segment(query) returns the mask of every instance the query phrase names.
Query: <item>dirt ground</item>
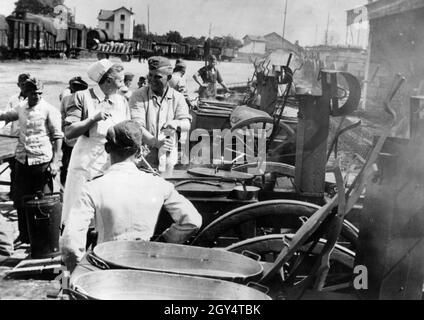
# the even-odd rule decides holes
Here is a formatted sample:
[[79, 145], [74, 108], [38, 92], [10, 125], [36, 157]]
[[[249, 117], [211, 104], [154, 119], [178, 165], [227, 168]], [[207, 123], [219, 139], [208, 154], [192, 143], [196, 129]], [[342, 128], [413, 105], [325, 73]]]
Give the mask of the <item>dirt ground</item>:
[[[59, 95], [61, 91], [65, 89], [70, 78], [77, 76], [81, 76], [90, 85], [95, 85], [87, 76], [87, 69], [90, 64], [96, 61], [95, 59], [78, 59], [60, 60], [48, 59], [46, 60], [20, 61], [6, 61], [0, 63], [0, 87], [1, 91], [0, 100], [0, 110], [4, 109], [11, 95], [18, 93], [17, 82], [18, 75], [22, 73], [29, 73], [43, 81], [45, 86], [44, 93], [44, 98], [50, 103], [59, 107]], [[253, 75], [253, 65], [249, 64], [238, 63], [220, 62], [218, 67], [224, 79], [227, 84], [241, 82], [245, 82]], [[126, 72], [131, 72], [136, 75], [130, 89], [136, 89], [137, 85], [138, 77], [145, 76], [148, 72], [148, 67], [147, 62], [139, 63], [137, 59], [123, 64], [119, 58], [112, 57], [111, 61], [117, 63], [122, 63], [124, 67]], [[198, 85], [192, 80], [192, 75], [200, 68], [204, 66], [204, 62], [198, 61], [187, 61], [187, 69], [186, 73], [189, 95], [195, 97], [194, 91], [198, 89]], [[175, 60], [170, 60], [174, 66]]]
[[[26, 72], [41, 79], [45, 85], [45, 99], [55, 106], [59, 106], [59, 94], [67, 85], [68, 80], [75, 76], [82, 76], [90, 85], [94, 84], [87, 78], [86, 70], [90, 63], [94, 62], [94, 59], [86, 59], [82, 60], [70, 60], [12, 61], [0, 63], [0, 111], [5, 109], [8, 98], [19, 91], [16, 85], [18, 74]], [[6, 258], [0, 256], [0, 299], [49, 299], [47, 295], [59, 291], [59, 282], [54, 280], [24, 279], [8, 279], [5, 274], [28, 256], [28, 246], [17, 249], [12, 257]], [[247, 81], [253, 74], [253, 66], [248, 64], [221, 62], [218, 66], [227, 84]], [[369, 129], [356, 129], [356, 133], [348, 135], [353, 140], [348, 143], [341, 142], [341, 147], [343, 160], [342, 165], [346, 168], [354, 159], [354, 154], [362, 152], [350, 147], [369, 134]], [[14, 239], [17, 235], [17, 217], [11, 201], [2, 201], [0, 205], [0, 213], [7, 219], [8, 225], [12, 231]], [[148, 73], [147, 62], [132, 61], [124, 64], [125, 70], [134, 73], [136, 77], [131, 88], [135, 90], [138, 77]], [[188, 61], [187, 76], [189, 94], [195, 97], [194, 91], [198, 89], [191, 76], [203, 65], [203, 62], [195, 61]], [[7, 186], [0, 186], [0, 195], [6, 195], [9, 191]], [[3, 181], [9, 179], [9, 173], [7, 169], [0, 177]], [[1, 164], [0, 169], [1, 173], [6, 164]], [[111, 59], [115, 62], [121, 62], [116, 58]], [[334, 122], [333, 129], [338, 124]], [[4, 126], [0, 122], [0, 127]]]

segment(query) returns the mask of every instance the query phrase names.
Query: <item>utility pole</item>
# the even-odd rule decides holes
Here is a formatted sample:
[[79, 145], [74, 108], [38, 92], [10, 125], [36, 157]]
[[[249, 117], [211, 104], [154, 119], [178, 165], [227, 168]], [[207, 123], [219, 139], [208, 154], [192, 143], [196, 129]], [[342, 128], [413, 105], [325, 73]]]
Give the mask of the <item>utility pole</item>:
[[318, 45], [318, 24], [316, 24], [315, 33], [315, 39], [314, 44], [317, 45]]
[[149, 36], [150, 32], [150, 18], [149, 9], [149, 5], [147, 5], [147, 33]]
[[209, 38], [211, 38], [211, 36], [212, 24], [210, 21], [209, 30]]
[[284, 20], [283, 25], [283, 32], [282, 36], [284, 39], [285, 35], [285, 31], [286, 21], [287, 12], [288, 0], [286, 0], [285, 3], [284, 19], [283, 22]]
[[328, 13], [327, 28], [326, 27], [325, 40], [325, 44], [327, 47], [328, 43], [328, 39], [329, 29], [330, 13]]

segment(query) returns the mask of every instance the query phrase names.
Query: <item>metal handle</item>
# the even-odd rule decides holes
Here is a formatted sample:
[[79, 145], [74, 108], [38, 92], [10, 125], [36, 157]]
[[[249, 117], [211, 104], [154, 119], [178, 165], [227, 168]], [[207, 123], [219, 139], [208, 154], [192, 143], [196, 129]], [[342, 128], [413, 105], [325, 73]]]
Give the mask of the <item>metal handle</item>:
[[247, 285], [247, 286], [258, 290], [266, 294], [269, 294], [267, 293], [271, 290], [268, 287], [255, 282], [249, 282]]
[[68, 295], [76, 300], [91, 300], [91, 299], [85, 292], [85, 291], [80, 288], [76, 286], [74, 289], [70, 289], [70, 288], [63, 289], [63, 293]]
[[110, 266], [103, 260], [97, 257], [91, 253], [88, 253], [87, 256], [87, 260], [95, 266], [101, 269], [105, 270], [110, 269]]
[[245, 256], [254, 260], [259, 261], [261, 260], [261, 256], [248, 250], [243, 250], [241, 254]]

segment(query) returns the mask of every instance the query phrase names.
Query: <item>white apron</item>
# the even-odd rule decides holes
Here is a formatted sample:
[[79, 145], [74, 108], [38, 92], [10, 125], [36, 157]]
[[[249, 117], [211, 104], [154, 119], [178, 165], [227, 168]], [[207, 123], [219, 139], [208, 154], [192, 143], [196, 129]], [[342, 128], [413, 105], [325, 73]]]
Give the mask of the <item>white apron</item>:
[[106, 134], [108, 129], [112, 126], [122, 121], [130, 119], [128, 107], [123, 103], [118, 103], [122, 100], [115, 97], [113, 106], [106, 102], [98, 102], [92, 99], [87, 100], [88, 117], [95, 115], [98, 111], [102, 110], [110, 113], [112, 116], [106, 120], [97, 122], [89, 131], [89, 137], [83, 135], [79, 137], [73, 149], [68, 169], [63, 201], [62, 216], [62, 224], [66, 225], [71, 209], [76, 205], [81, 193], [84, 184], [96, 177], [100, 176], [110, 165], [110, 160], [109, 156], [105, 150]]

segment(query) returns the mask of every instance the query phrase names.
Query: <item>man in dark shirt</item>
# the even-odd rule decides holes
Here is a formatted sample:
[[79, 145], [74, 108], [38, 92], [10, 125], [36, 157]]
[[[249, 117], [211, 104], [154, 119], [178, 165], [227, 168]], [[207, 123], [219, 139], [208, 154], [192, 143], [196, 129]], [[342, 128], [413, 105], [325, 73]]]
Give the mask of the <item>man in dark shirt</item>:
[[214, 98], [217, 93], [217, 89], [216, 85], [217, 81], [228, 93], [230, 91], [224, 82], [222, 77], [219, 71], [216, 67], [217, 59], [214, 55], [210, 55], [208, 59], [208, 65], [199, 69], [197, 73], [192, 76], [195, 82], [199, 84], [199, 98]]

